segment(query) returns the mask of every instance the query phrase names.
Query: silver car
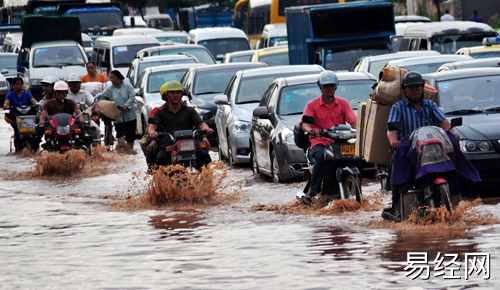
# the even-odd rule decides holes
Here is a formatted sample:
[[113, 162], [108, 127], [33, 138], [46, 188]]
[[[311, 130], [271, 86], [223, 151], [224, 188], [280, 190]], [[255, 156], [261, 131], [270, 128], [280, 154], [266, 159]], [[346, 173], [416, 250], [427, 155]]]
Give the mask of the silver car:
[[435, 72], [437, 72], [441, 65], [451, 62], [469, 60], [473, 58], [467, 55], [443, 54], [440, 55], [424, 56], [418, 57], [414, 57], [396, 60], [389, 61], [387, 66], [396, 66], [405, 68], [411, 71], [415, 71], [424, 74]]
[[191, 68], [206, 65], [199, 63], [187, 63], [185, 64], [169, 65], [146, 68], [139, 76], [135, 85], [136, 100], [137, 124], [137, 135], [143, 136], [149, 116], [153, 108], [161, 106], [166, 102], [160, 98], [160, 87], [166, 82], [174, 80], [180, 81], [186, 72]]
[[296, 65], [290, 66], [282, 66], [268, 67], [239, 71], [234, 75], [226, 90], [224, 95], [215, 95], [214, 102], [218, 105], [215, 117], [215, 123], [218, 134], [219, 156], [220, 161], [227, 158], [230, 166], [234, 163], [250, 163], [250, 154], [249, 135], [251, 122], [252, 112], [258, 105], [266, 89], [276, 78], [312, 74], [316, 75], [324, 70], [321, 66], [315, 65]]
[[[308, 169], [304, 151], [294, 144], [293, 127], [301, 120], [304, 108], [308, 102], [321, 96], [321, 92], [317, 84], [318, 76], [313, 74], [308, 76], [290, 77], [277, 79], [272, 83], [264, 94], [259, 106], [254, 109], [250, 131], [251, 163], [253, 172], [271, 176], [274, 183], [300, 180], [303, 176], [303, 172]], [[357, 111], [358, 102], [367, 100], [376, 80], [370, 73], [340, 72], [337, 74], [340, 84], [335, 95], [348, 101], [352, 108]]]

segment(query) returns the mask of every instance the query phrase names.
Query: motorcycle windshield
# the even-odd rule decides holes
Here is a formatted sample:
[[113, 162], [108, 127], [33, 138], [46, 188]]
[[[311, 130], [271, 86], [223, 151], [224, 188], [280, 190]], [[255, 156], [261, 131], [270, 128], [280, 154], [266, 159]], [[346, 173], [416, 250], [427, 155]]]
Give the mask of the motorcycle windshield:
[[421, 166], [435, 164], [450, 161], [451, 160], [447, 153], [453, 153], [453, 146], [450, 139], [442, 128], [433, 126], [425, 126], [414, 131], [410, 137], [411, 147], [418, 152], [419, 162]]

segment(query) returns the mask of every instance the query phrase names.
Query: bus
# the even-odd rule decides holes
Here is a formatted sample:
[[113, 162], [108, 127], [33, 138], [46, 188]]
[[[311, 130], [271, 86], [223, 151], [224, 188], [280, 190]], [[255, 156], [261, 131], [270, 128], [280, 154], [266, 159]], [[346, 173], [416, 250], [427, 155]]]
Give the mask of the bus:
[[263, 29], [266, 24], [286, 23], [285, 7], [287, 7], [333, 3], [344, 3], [346, 0], [241, 0], [236, 3], [234, 11], [234, 19], [235, 27], [244, 31], [247, 35], [250, 41], [251, 46], [255, 48], [257, 42], [260, 40]]

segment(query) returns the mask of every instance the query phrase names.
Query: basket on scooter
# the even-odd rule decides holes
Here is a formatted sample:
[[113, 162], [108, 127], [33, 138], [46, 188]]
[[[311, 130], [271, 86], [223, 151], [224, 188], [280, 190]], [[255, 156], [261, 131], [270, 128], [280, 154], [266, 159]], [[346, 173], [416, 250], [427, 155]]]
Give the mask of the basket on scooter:
[[27, 115], [29, 116], [17, 116], [16, 118], [18, 129], [20, 134], [34, 134], [36, 129], [35, 130], [36, 124], [36, 116], [32, 115]]

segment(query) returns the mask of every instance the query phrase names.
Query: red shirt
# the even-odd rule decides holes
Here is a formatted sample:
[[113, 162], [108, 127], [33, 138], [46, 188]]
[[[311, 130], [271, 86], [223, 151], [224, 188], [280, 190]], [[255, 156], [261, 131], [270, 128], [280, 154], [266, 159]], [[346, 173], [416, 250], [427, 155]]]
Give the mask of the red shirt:
[[[349, 103], [345, 100], [335, 96], [333, 103], [330, 107], [326, 105], [322, 96], [312, 100], [306, 105], [303, 115], [313, 116], [316, 123], [323, 128], [311, 124], [311, 128], [328, 129], [336, 125], [356, 122], [357, 117]], [[333, 140], [326, 138], [319, 138], [311, 138], [311, 150], [316, 144], [325, 145], [333, 142]]]

